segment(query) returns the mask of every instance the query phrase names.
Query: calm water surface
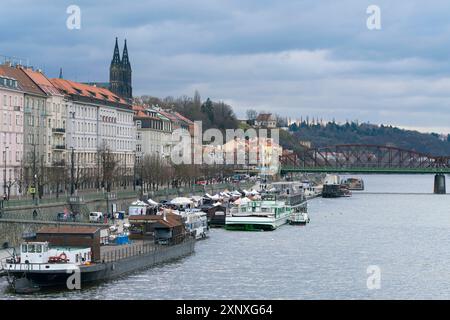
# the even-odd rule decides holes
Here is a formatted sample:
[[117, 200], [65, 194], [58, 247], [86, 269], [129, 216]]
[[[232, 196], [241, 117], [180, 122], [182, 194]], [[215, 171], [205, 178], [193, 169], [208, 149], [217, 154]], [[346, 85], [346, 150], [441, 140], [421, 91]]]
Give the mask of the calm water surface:
[[[305, 227], [286, 225], [273, 232], [234, 232], [217, 229], [212, 229], [209, 239], [197, 243], [195, 254], [180, 260], [75, 292], [57, 292], [27, 296], [20, 296], [8, 293], [6, 279], [0, 279], [0, 298], [15, 299], [31, 298], [58, 299], [354, 299], [358, 298], [419, 299], [450, 299], [450, 195], [432, 195], [433, 176], [372, 175], [364, 177], [367, 192], [402, 192], [431, 194], [363, 194], [355, 192], [351, 198], [329, 199], [318, 198], [309, 202], [311, 223]], [[371, 265], [377, 265], [381, 271], [381, 289], [367, 290], [367, 268]]]

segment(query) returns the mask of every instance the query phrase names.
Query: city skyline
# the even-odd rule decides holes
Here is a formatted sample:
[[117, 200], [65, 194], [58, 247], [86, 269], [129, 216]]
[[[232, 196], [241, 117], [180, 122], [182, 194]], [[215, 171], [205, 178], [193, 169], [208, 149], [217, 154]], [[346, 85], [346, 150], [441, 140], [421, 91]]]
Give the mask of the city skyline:
[[[449, 116], [445, 114], [450, 96], [450, 65], [446, 48], [449, 29], [444, 15], [450, 4], [440, 1], [432, 1], [433, 6], [423, 7], [414, 1], [406, 3], [376, 2], [381, 10], [381, 30], [369, 30], [366, 25], [367, 16], [366, 9], [372, 3], [347, 0], [338, 4], [288, 1], [281, 4], [251, 1], [243, 5], [235, 1], [220, 1], [205, 3], [176, 1], [169, 4], [155, 1], [128, 6], [124, 3], [109, 4], [99, 1], [94, 4], [83, 0], [76, 3], [81, 9], [81, 30], [69, 30], [66, 25], [68, 2], [41, 2], [21, 1], [21, 10], [15, 10], [2, 19], [0, 26], [8, 30], [2, 37], [1, 55], [20, 57], [52, 77], [57, 77], [62, 67], [65, 78], [82, 82], [104, 82], [108, 81], [109, 63], [115, 37], [127, 40], [133, 67], [133, 89], [136, 96], [147, 94], [159, 97], [193, 95], [197, 89], [204, 99], [222, 100], [232, 105], [238, 117], [244, 117], [246, 109], [268, 110], [294, 118], [302, 115], [342, 121], [354, 119], [440, 133], [450, 133]], [[46, 24], [36, 23], [43, 18]]]

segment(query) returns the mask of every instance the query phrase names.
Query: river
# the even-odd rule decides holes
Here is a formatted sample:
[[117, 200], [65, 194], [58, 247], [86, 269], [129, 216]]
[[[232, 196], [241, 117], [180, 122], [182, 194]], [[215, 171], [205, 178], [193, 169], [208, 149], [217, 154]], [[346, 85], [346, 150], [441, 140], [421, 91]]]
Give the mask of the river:
[[[450, 299], [450, 197], [446, 195], [433, 195], [433, 175], [363, 175], [367, 192], [385, 192], [394, 194], [367, 194], [355, 192], [351, 198], [329, 199], [316, 198], [309, 202], [310, 225], [304, 226], [285, 225], [273, 232], [243, 232], [212, 229], [209, 239], [197, 242], [195, 254], [180, 260], [77, 291], [53, 292], [28, 296], [20, 296], [8, 292], [5, 278], [0, 278], [0, 298], [7, 299], [171, 299]], [[379, 272], [377, 286], [368, 288], [368, 266], [374, 266]]]

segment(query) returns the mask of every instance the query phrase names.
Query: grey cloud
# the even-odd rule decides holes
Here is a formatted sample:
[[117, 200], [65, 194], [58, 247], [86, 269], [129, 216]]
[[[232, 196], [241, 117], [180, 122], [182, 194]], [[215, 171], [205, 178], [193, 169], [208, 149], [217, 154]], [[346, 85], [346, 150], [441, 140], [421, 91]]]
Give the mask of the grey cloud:
[[[202, 96], [230, 102], [241, 117], [247, 107], [274, 111], [290, 116], [305, 115], [341, 119], [357, 119], [421, 128], [437, 128], [450, 132], [449, 119], [450, 66], [448, 45], [450, 37], [450, 4], [447, 0], [413, 1], [364, 0], [322, 1], [217, 0], [213, 1], [98, 1], [2, 0], [2, 7], [11, 8], [0, 20], [0, 28], [7, 31], [0, 35], [0, 54], [29, 58], [32, 64], [45, 69], [49, 76], [56, 76], [60, 67], [64, 68], [65, 77], [80, 81], [106, 81], [115, 37], [127, 38], [133, 71], [134, 90], [135, 94], [150, 94], [158, 96], [191, 94], [198, 88]], [[372, 32], [365, 27], [367, 6], [374, 3], [382, 9], [382, 31]], [[82, 30], [70, 31], [65, 26], [67, 15], [65, 11], [69, 4], [78, 4], [82, 10]]]

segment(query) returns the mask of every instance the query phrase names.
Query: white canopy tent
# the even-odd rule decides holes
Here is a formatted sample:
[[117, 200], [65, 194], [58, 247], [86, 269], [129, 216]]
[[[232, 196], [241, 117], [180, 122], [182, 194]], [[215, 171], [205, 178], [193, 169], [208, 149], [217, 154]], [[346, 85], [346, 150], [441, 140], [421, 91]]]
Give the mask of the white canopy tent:
[[149, 199], [148, 198], [147, 203], [152, 206], [157, 206], [158, 204], [158, 203], [151, 199]]

